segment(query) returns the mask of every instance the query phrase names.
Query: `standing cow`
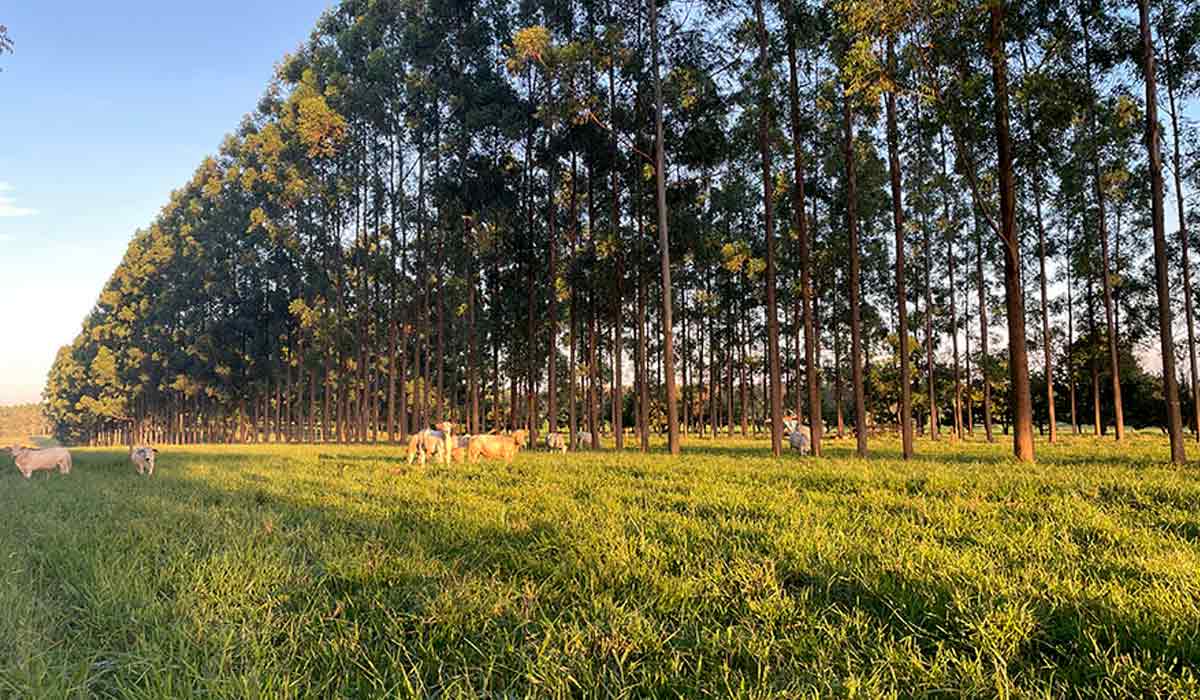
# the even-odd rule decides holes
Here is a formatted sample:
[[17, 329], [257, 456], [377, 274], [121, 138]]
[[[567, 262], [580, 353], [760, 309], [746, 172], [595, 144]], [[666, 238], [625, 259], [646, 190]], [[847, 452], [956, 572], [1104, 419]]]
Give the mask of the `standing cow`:
[[503, 459], [510, 464], [517, 452], [526, 444], [527, 434], [525, 430], [518, 430], [509, 435], [477, 435], [471, 437], [468, 450], [468, 457], [471, 463], [477, 463], [480, 457]]
[[568, 441], [565, 435], [557, 432], [553, 432], [546, 435], [546, 447], [552, 451], [558, 451], [564, 454], [568, 451]]
[[63, 475], [69, 474], [72, 467], [72, 460], [69, 452], [64, 448], [59, 447], [42, 449], [31, 449], [23, 447], [13, 446], [10, 451], [17, 468], [27, 480], [31, 477], [32, 472], [36, 471], [57, 469]]
[[788, 435], [788, 440], [791, 448], [800, 452], [801, 455], [806, 455], [810, 453], [811, 449], [811, 433], [809, 427], [798, 423], [793, 430]]
[[131, 449], [130, 458], [138, 475], [142, 475], [153, 476], [155, 468], [155, 460], [158, 450], [154, 448], [146, 446], [141, 446]]
[[410, 437], [407, 449], [407, 461], [410, 466], [415, 458], [419, 458], [419, 463], [424, 467], [427, 456], [441, 455], [441, 460], [444, 465], [449, 465], [453, 448], [452, 433], [453, 424], [449, 422], [438, 423], [434, 428], [428, 428]]

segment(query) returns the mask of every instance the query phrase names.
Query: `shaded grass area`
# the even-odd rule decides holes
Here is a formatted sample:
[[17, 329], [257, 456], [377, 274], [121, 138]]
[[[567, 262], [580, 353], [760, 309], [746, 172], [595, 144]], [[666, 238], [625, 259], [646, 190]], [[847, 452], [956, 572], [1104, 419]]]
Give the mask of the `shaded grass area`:
[[1005, 444], [919, 445], [919, 458], [905, 465], [894, 443], [882, 442], [868, 461], [853, 459], [851, 442], [835, 443], [824, 460], [772, 459], [763, 441], [692, 441], [677, 462], [661, 454], [599, 452], [570, 455], [525, 452], [512, 464], [406, 466], [397, 447], [276, 446], [163, 448], [154, 479], [138, 479], [121, 450], [79, 450], [71, 476], [39, 475], [27, 483], [10, 466], [0, 473], [0, 607], [0, 695], [44, 697], [778, 697], [839, 696], [1102, 697], [1200, 696], [1200, 488], [1194, 471], [1167, 468], [1162, 438], [1138, 435], [1127, 447], [1083, 439], [1041, 448], [1036, 467], [1010, 462]]

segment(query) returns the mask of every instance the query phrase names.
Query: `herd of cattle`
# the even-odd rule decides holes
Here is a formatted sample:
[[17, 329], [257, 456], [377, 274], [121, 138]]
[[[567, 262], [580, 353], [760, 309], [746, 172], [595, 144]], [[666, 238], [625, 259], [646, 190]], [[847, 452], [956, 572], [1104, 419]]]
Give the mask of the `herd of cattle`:
[[[418, 460], [422, 466], [430, 459], [438, 460], [447, 465], [453, 461], [477, 463], [481, 458], [498, 459], [511, 463], [518, 451], [526, 445], [528, 433], [521, 429], [506, 434], [453, 435], [453, 423], [445, 422], [416, 433], [409, 438], [406, 449], [408, 465]], [[37, 449], [14, 446], [8, 448], [19, 472], [27, 479], [36, 471], [57, 469], [62, 474], [70, 474], [73, 459], [66, 448], [56, 447]], [[585, 431], [576, 431], [573, 446], [566, 434], [555, 432], [546, 435], [545, 445], [548, 450], [565, 453], [572, 445], [577, 451], [592, 443], [593, 435]], [[152, 476], [155, 469], [155, 460], [158, 450], [147, 445], [131, 448], [130, 460], [138, 475]], [[809, 427], [790, 420], [785, 423], [789, 445], [802, 454], [808, 454], [810, 443]]]

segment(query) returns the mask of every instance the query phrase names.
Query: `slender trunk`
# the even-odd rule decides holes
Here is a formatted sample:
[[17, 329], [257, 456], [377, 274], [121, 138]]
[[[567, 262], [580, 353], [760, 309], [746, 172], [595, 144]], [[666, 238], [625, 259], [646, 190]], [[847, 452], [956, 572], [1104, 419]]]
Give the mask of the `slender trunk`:
[[[1038, 248], [1040, 291], [1040, 308], [1043, 338], [1043, 357], [1046, 382], [1046, 394], [1049, 429], [1049, 443], [1053, 444], [1057, 442], [1057, 423], [1055, 401], [1052, 338], [1050, 330], [1048, 291], [1048, 280], [1046, 260], [1046, 234], [1042, 204], [1043, 196], [1041, 161], [1036, 160], [1030, 169], [1033, 181], [1033, 187], [1036, 221], [1038, 232]], [[1030, 113], [1029, 97], [1023, 101], [1025, 118], [1028, 128], [1033, 129], [1033, 121]], [[1021, 45], [1021, 59], [1025, 73], [1029, 71], [1024, 41]]]
[[663, 110], [656, 0], [648, 0], [649, 10], [652, 63], [655, 103], [655, 167], [659, 246], [661, 255], [662, 313], [663, 345], [663, 367], [666, 385], [666, 411], [668, 426], [668, 444], [670, 455], [677, 456], [680, 451], [680, 444], [675, 373], [672, 313], [671, 275], [666, 203]]
[[[481, 432], [480, 366], [479, 345], [479, 338], [475, 330], [477, 326], [476, 310], [477, 282], [475, 268], [475, 261], [473, 254], [468, 260], [468, 315], [468, 364], [469, 419], [467, 423], [467, 434], [475, 434]], [[471, 239], [468, 244], [468, 251], [477, 251], [477, 247]], [[465, 233], [470, 234], [470, 228], [466, 228]]]
[[1066, 272], [1067, 270], [1068, 324], [1067, 362], [1069, 387], [1069, 397], [1071, 412], [1072, 430], [1074, 435], [1079, 435], [1079, 424], [1078, 419], [1074, 356], [1074, 328], [1073, 277], [1072, 273], [1073, 257], [1073, 240], [1068, 230], [1068, 243]]
[[[1121, 391], [1118, 341], [1115, 330], [1110, 266], [1105, 195], [1101, 180], [1100, 153], [1095, 114], [1095, 95], [1091, 92], [1088, 99], [1087, 110], [1090, 134], [1093, 148], [1091, 155], [1093, 190], [1097, 208], [1098, 234], [1100, 238], [1102, 262], [1101, 266], [1103, 299], [1104, 303], [1114, 416], [1115, 439], [1119, 442], [1124, 439], [1124, 424], [1122, 395]], [[1080, 12], [1085, 48], [1085, 59], [1089, 89], [1094, 86], [1091, 74], [1090, 45], [1090, 30], [1086, 12]]]
[[[1165, 74], [1167, 80], [1168, 102], [1172, 127], [1173, 145], [1173, 169], [1175, 196], [1177, 208], [1178, 235], [1181, 252], [1181, 263], [1183, 279], [1186, 324], [1188, 339], [1188, 349], [1193, 397], [1193, 423], [1196, 441], [1200, 441], [1200, 381], [1198, 381], [1198, 367], [1190, 266], [1190, 240], [1187, 227], [1182, 180], [1183, 165], [1181, 157], [1179, 120], [1173, 70], [1167, 70]], [[1170, 42], [1165, 42], [1168, 69], [1172, 58]]]
[[[614, 299], [613, 358], [614, 367], [613, 422], [615, 445], [616, 450], [624, 450], [623, 401], [624, 390], [623, 379], [623, 323], [625, 315], [622, 308], [624, 287], [624, 248], [620, 233], [620, 195], [618, 185], [618, 139], [616, 129], [616, 82], [615, 78], [616, 48], [615, 43], [610, 46], [610, 59], [608, 69], [609, 97], [609, 112], [613, 130], [610, 148], [612, 162], [610, 168], [611, 208], [611, 235], [615, 249]], [[612, 3], [608, 0], [607, 13], [611, 23], [614, 19]]]
[[[648, 283], [643, 264], [639, 263], [637, 271], [637, 313], [638, 317], [637, 342], [638, 347], [637, 372], [639, 379], [638, 411], [640, 434], [640, 450], [646, 453], [649, 449], [649, 388], [647, 340], [647, 311]], [[640, 261], [645, 260], [645, 227], [641, 207], [642, 197], [638, 196], [638, 218]]]
[[549, 235], [548, 248], [548, 257], [549, 262], [548, 279], [549, 286], [548, 299], [547, 324], [549, 330], [547, 376], [547, 405], [548, 433], [554, 433], [558, 431], [557, 374], [557, 337], [558, 323], [557, 288], [558, 263], [557, 252], [557, 210], [555, 204], [556, 174], [556, 165], [547, 166], [547, 222]]
[[[958, 289], [956, 284], [955, 251], [954, 240], [952, 236], [947, 241], [948, 248], [947, 252], [949, 279], [950, 302], [954, 381], [955, 385], [954, 394], [954, 423], [955, 437], [961, 441], [964, 436], [964, 431], [962, 411], [963, 390], [959, 350], [959, 325], [957, 313], [957, 301]], [[948, 204], [945, 219], [949, 223]]]
[[990, 9], [990, 42], [995, 109], [1000, 209], [1000, 230], [1005, 256], [1004, 272], [1006, 291], [1006, 310], [1009, 341], [1010, 397], [1014, 454], [1018, 460], [1029, 462], [1034, 460], [1032, 407], [1026, 342], [1024, 296], [1021, 280], [1020, 244], [1017, 230], [1013, 156], [1009, 120], [1008, 85], [1004, 27], [1005, 11], [1004, 0], [993, 0]]
[[994, 441], [991, 407], [991, 385], [988, 373], [990, 367], [989, 344], [989, 330], [986, 295], [986, 279], [984, 275], [982, 244], [983, 235], [977, 216], [976, 221], [976, 268], [979, 310], [980, 334], [980, 376], [982, 381], [983, 401], [983, 414], [985, 434], [986, 439], [989, 443]]
[[847, 221], [850, 264], [851, 353], [850, 357], [855, 408], [857, 451], [859, 458], [867, 455], [867, 431], [862, 352], [860, 293], [860, 265], [856, 168], [856, 151], [851, 96], [843, 91], [844, 148], [847, 195]]
[[1089, 275], [1087, 291], [1087, 300], [1090, 331], [1089, 364], [1091, 380], [1091, 387], [1093, 402], [1093, 436], [1100, 436], [1104, 429], [1102, 422], [1100, 403], [1100, 385], [1096, 343], [1099, 339], [1099, 332], [1096, 324], [1093, 280]]
[[[887, 143], [895, 244], [895, 276], [900, 362], [900, 416], [902, 444], [902, 457], [907, 460], [913, 456], [912, 396], [907, 299], [905, 272], [905, 252], [904, 218], [899, 153], [899, 142], [895, 90], [885, 92]], [[894, 41], [888, 36], [887, 43], [889, 73], [894, 74], [896, 69]], [[859, 449], [865, 453], [865, 441]], [[852, 250], [852, 257], [857, 254]]]
[[1143, 75], [1146, 95], [1146, 142], [1151, 172], [1152, 212], [1154, 239], [1154, 253], [1164, 388], [1167, 412], [1167, 426], [1171, 444], [1171, 461], [1182, 466], [1186, 461], [1175, 361], [1166, 246], [1161, 146], [1157, 110], [1158, 103], [1154, 53], [1149, 22], [1149, 0], [1138, 0]]
[[762, 0], [755, 0], [761, 91], [759, 102], [758, 138], [762, 171], [764, 222], [766, 241], [766, 265], [767, 361], [769, 380], [772, 455], [779, 457], [782, 452], [783, 415], [780, 357], [779, 352], [779, 333], [776, 274], [773, 189], [770, 143], [770, 117], [771, 101], [768, 77], [771, 71], [767, 30]]

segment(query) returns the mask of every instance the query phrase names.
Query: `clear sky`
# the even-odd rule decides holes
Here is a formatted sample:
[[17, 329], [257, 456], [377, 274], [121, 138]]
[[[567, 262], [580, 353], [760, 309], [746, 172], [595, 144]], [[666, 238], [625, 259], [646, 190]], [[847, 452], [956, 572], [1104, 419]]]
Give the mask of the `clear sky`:
[[329, 0], [212, 0], [181, 2], [65, 0], [56, 3], [20, 0], [0, 3], [0, 23], [8, 26], [16, 51], [0, 58], [0, 283], [0, 405], [37, 401], [56, 350], [73, 339], [136, 228], [147, 226], [175, 188], [185, 183], [205, 155], [215, 152], [222, 139], [258, 101], [278, 60], [305, 40]]

